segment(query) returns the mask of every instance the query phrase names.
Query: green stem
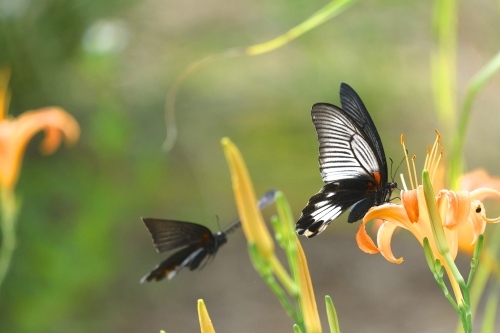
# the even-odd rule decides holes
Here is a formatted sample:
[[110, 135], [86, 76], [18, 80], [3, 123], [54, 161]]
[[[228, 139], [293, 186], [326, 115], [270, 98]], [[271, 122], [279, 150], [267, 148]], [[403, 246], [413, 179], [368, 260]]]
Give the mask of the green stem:
[[482, 252], [483, 243], [484, 239], [484, 235], [480, 234], [476, 243], [474, 252], [473, 257], [471, 261], [471, 269], [470, 267], [469, 275], [467, 281], [467, 287], [470, 288], [472, 280], [473, 277], [479, 262], [479, 259]]
[[1, 223], [2, 241], [0, 249], [0, 289], [8, 272], [14, 251], [16, 246], [16, 239], [15, 228], [17, 217], [17, 205], [14, 193], [10, 190], [2, 189], [0, 197], [1, 217]]
[[286, 294], [273, 275], [269, 262], [262, 257], [256, 247], [255, 243], [248, 243], [248, 247], [251, 260], [256, 270], [276, 296], [283, 307], [287, 313], [292, 319], [295, 323], [299, 323], [302, 321], [300, 316], [297, 312], [294, 307], [288, 299]]
[[[425, 170], [422, 173], [423, 186], [425, 199], [435, 243], [438, 250], [445, 262], [445, 268], [453, 288], [458, 305], [461, 320], [466, 333], [471, 333], [472, 322], [470, 308], [470, 303], [469, 290], [451, 255], [444, 231], [442, 221], [439, 213], [435, 195], [429, 175], [429, 171]], [[457, 283], [460, 290], [457, 290]]]
[[477, 72], [467, 85], [467, 88], [463, 105], [462, 107], [458, 124], [458, 129], [453, 139], [450, 162], [450, 177], [452, 188], [459, 188], [458, 183], [460, 175], [463, 173], [463, 152], [465, 140], [473, 103], [479, 93], [493, 76], [500, 70], [500, 52], [498, 52], [493, 59], [489, 61], [486, 65]]
[[451, 295], [444, 281], [443, 276], [443, 267], [439, 259], [435, 259], [429, 241], [426, 236], [423, 241], [424, 253], [429, 267], [436, 281], [442, 290], [445, 296], [452, 305], [457, 312], [460, 313], [460, 310], [455, 300]]

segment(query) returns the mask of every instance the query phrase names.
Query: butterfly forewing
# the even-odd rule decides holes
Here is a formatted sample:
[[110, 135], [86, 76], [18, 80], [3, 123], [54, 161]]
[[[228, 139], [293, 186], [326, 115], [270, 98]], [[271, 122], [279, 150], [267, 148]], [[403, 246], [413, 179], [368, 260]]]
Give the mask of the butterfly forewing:
[[367, 142], [373, 149], [376, 154], [380, 167], [380, 171], [386, 182], [387, 178], [387, 166], [385, 154], [379, 134], [364, 104], [358, 94], [348, 85], [342, 82], [340, 89], [340, 96], [342, 108], [357, 125], [361, 130]]
[[320, 170], [324, 182], [331, 182], [363, 176], [372, 178], [372, 174], [380, 169], [379, 162], [370, 145], [363, 136], [361, 131], [345, 112], [336, 106], [324, 103], [314, 104], [312, 111], [312, 118], [317, 132], [319, 144], [319, 158]]
[[153, 241], [153, 245], [159, 253], [167, 251], [180, 247], [187, 246], [194, 244], [203, 245], [213, 241], [213, 236], [211, 231], [207, 227], [193, 223], [180, 221], [149, 218], [142, 218], [143, 221], [151, 235]]

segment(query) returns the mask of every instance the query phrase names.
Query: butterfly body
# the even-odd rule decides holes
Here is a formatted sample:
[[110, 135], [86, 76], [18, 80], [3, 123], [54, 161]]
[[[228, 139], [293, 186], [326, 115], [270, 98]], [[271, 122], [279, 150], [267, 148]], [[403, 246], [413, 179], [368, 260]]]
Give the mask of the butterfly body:
[[342, 108], [326, 103], [316, 103], [311, 110], [313, 122], [316, 128], [319, 144], [319, 160], [320, 170], [323, 180], [326, 184], [318, 193], [311, 197], [296, 225], [297, 234], [312, 237], [321, 232], [337, 217], [352, 206], [347, 222], [354, 222], [362, 218], [371, 207], [388, 202], [396, 183], [389, 183], [386, 158], [380, 138], [371, 118], [360, 98], [351, 87], [343, 83], [340, 90]]

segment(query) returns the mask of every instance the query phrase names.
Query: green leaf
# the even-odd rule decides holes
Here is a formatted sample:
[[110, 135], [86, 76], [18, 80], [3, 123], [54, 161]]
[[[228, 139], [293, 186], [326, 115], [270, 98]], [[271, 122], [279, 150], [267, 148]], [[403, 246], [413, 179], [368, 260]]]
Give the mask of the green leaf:
[[328, 296], [325, 296], [325, 301], [326, 305], [327, 315], [330, 331], [332, 333], [340, 333], [340, 330], [339, 323], [336, 311], [332, 300], [330, 296], [326, 295]]

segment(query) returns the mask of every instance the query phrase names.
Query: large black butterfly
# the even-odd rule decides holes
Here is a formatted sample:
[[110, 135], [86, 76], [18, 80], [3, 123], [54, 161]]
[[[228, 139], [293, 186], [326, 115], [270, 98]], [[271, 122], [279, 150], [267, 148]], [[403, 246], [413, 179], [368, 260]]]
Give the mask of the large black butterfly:
[[358, 95], [349, 85], [342, 83], [340, 89], [340, 96], [342, 108], [326, 103], [320, 103], [313, 105], [311, 113], [313, 122], [316, 128], [319, 144], [319, 162], [322, 179], [326, 184], [318, 193], [311, 197], [307, 205], [303, 210], [296, 226], [296, 232], [300, 235], [312, 237], [323, 231], [331, 222], [351, 206], [351, 210], [348, 217], [348, 222], [352, 223], [364, 217], [367, 211], [372, 207], [389, 201], [392, 193], [397, 184], [388, 182], [388, 174], [386, 158], [380, 137], [374, 124], [366, 108]]
[[[141, 283], [148, 281], [159, 281], [166, 277], [170, 280], [183, 268], [187, 266], [190, 270], [194, 270], [198, 268], [205, 258], [213, 257], [221, 246], [227, 242], [226, 235], [232, 232], [241, 225], [241, 221], [238, 220], [229, 225], [224, 231], [213, 233], [205, 226], [188, 222], [150, 218], [141, 218], [150, 233], [153, 241], [153, 244], [158, 253], [174, 250], [178, 250], [165, 260], [158, 265], [149, 273], [141, 279]], [[258, 202], [259, 209], [263, 209], [275, 201], [276, 191], [271, 189], [261, 197]]]

